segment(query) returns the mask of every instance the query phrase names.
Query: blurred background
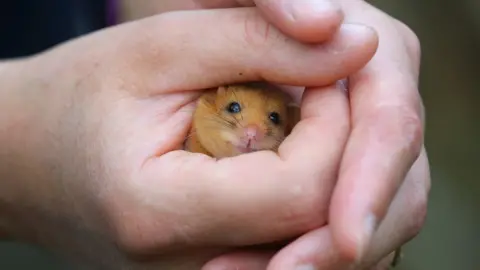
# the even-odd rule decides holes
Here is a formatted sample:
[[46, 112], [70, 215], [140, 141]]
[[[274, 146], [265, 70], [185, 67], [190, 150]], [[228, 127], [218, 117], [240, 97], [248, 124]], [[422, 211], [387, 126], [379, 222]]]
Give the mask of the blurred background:
[[[480, 144], [477, 144], [480, 137], [480, 80], [474, 78], [480, 74], [480, 0], [441, 1], [437, 0], [378, 0], [369, 2], [409, 25], [419, 37], [422, 45], [422, 65], [420, 89], [427, 111], [426, 142], [432, 172], [432, 185], [427, 222], [422, 232], [404, 248], [405, 256], [398, 270], [479, 270], [480, 249]], [[104, 27], [106, 10], [103, 1], [95, 0], [18, 0], [3, 2], [0, 11], [0, 59], [31, 54], [73, 37]], [[63, 270], [72, 268], [44, 251], [26, 246], [0, 242], [0, 270], [56, 269]]]
[[480, 0], [441, 1], [435, 0], [404, 0], [400, 1], [376, 0], [371, 3], [409, 25], [419, 37], [422, 45], [422, 65], [420, 83], [420, 91], [426, 107], [426, 145], [431, 166], [432, 184], [427, 222], [421, 234], [406, 246], [404, 259], [399, 270], [479, 270], [480, 266], [480, 148], [479, 140], [480, 136], [480, 80], [474, 78], [480, 75]]

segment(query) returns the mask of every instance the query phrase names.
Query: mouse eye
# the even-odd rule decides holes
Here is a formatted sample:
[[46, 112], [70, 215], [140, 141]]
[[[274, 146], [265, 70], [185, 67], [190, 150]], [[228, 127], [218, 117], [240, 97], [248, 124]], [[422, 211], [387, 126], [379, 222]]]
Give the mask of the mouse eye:
[[239, 113], [241, 111], [241, 107], [239, 103], [235, 102], [231, 102], [227, 107], [227, 111], [230, 113]]
[[280, 116], [277, 112], [273, 112], [269, 114], [269, 118], [271, 121], [273, 123], [277, 125], [280, 124]]

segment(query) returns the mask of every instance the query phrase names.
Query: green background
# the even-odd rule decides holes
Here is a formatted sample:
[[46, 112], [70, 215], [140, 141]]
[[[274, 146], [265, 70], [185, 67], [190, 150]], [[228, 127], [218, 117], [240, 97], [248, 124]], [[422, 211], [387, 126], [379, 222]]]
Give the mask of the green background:
[[[460, 0], [454, 1], [432, 0], [380, 0], [372, 2], [378, 7], [409, 25], [419, 36], [422, 46], [422, 66], [420, 88], [425, 104], [427, 113], [426, 134], [426, 143], [432, 171], [432, 184], [427, 221], [422, 233], [406, 246], [404, 259], [398, 269], [405, 270], [473, 270], [480, 269], [476, 262], [480, 255], [480, 184], [478, 180], [480, 169], [480, 147], [477, 143], [480, 136], [480, 93], [479, 80], [474, 78], [479, 75], [480, 57], [474, 55], [479, 55], [480, 43], [480, 0]], [[0, 243], [0, 269], [73, 269], [56, 260], [45, 252], [26, 246], [4, 243]]]

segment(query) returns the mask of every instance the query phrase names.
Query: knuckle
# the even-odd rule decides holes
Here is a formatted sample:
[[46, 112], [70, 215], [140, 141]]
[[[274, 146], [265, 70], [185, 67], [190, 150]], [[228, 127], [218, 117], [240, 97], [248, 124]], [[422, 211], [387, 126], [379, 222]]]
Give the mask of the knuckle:
[[415, 154], [415, 159], [419, 155], [423, 144], [423, 125], [420, 116], [415, 112], [408, 111], [404, 113], [403, 121], [400, 119], [400, 125], [402, 132], [402, 136], [405, 140], [408, 150]]
[[417, 235], [421, 230], [426, 222], [428, 205], [428, 201], [426, 198], [418, 201], [414, 213], [415, 218], [410, 229], [411, 229], [412, 235], [413, 236]]
[[428, 206], [428, 188], [422, 188], [424, 185], [423, 181], [419, 181], [418, 186], [415, 190], [414, 195], [415, 196], [411, 203], [412, 215], [412, 221], [409, 225], [407, 229], [409, 233], [409, 239], [413, 238], [420, 233], [425, 223], [427, 218]]
[[412, 209], [413, 209], [412, 214], [412, 218], [406, 229], [406, 231], [405, 238], [406, 236], [405, 242], [406, 242], [414, 238], [420, 233], [424, 226], [426, 221], [427, 215], [427, 210], [428, 206], [427, 199], [419, 199], [413, 204]]
[[403, 22], [396, 20], [397, 29], [403, 37], [405, 41], [405, 43], [412, 57], [415, 57], [415, 59], [420, 59], [421, 53], [421, 43], [419, 38], [413, 30], [407, 25]]
[[[412, 160], [416, 159], [420, 153], [423, 145], [423, 122], [421, 118], [421, 114], [414, 109], [406, 106], [398, 105], [388, 105], [377, 108], [375, 111], [375, 116], [370, 120], [374, 121], [380, 131], [378, 135], [380, 143], [396, 146], [397, 150], [403, 154], [413, 155]], [[382, 118], [379, 122], [377, 118]]]
[[273, 45], [276, 41], [281, 40], [282, 34], [259, 14], [260, 13], [255, 12], [244, 17], [244, 36], [243, 34], [245, 44], [250, 47], [254, 47], [263, 51], [264, 52], [270, 50]]

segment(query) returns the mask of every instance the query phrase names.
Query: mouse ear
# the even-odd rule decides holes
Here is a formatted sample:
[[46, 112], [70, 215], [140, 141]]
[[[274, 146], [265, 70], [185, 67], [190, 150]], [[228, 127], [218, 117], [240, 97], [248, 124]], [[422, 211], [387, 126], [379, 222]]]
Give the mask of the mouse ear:
[[214, 88], [210, 88], [203, 91], [202, 98], [201, 98], [197, 101], [200, 103], [202, 103], [207, 106], [214, 106], [216, 102], [216, 96], [217, 90]]
[[301, 107], [297, 104], [293, 102], [289, 102], [287, 106], [287, 118], [286, 133], [287, 137], [291, 132], [296, 124], [301, 120]]

